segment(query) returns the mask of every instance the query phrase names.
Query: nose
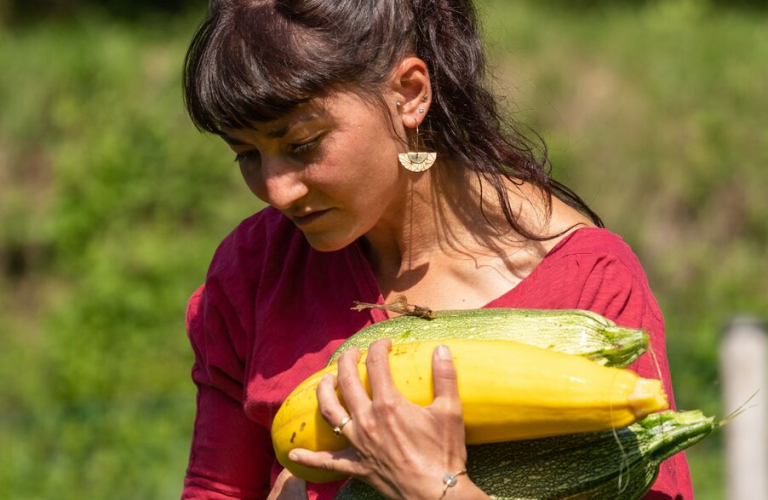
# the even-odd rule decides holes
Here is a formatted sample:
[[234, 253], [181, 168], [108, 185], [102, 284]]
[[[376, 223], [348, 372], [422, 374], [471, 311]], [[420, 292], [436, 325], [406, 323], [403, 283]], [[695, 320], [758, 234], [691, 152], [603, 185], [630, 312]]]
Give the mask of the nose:
[[295, 203], [308, 194], [309, 189], [304, 177], [304, 166], [294, 164], [278, 159], [269, 159], [265, 157], [262, 162], [258, 179], [258, 186], [251, 186], [254, 193], [262, 200], [279, 210], [286, 210], [295, 205]]

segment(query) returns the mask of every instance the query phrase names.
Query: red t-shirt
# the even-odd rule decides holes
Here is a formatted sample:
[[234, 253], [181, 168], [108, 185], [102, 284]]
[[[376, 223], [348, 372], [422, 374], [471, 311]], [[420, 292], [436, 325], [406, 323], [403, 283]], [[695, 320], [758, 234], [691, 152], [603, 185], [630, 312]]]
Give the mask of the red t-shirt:
[[[364, 327], [387, 318], [383, 311], [351, 312], [353, 301], [380, 303], [382, 299], [375, 277], [358, 243], [335, 252], [315, 252], [292, 222], [273, 209], [268, 208], [246, 220], [222, 242], [214, 257], [204, 285], [193, 294], [188, 305], [187, 328], [196, 359], [191, 374], [198, 388], [197, 409], [191, 452], [182, 498], [200, 500], [265, 499], [280, 468], [275, 459], [269, 432], [271, 422], [282, 401], [302, 380], [323, 367], [338, 344]], [[662, 379], [669, 398], [673, 399], [664, 340], [664, 321], [636, 256], [620, 238], [604, 229], [584, 228], [570, 234], [556, 245], [525, 280], [484, 307], [555, 309], [587, 309], [604, 315], [623, 326], [647, 330], [657, 362], [645, 354], [632, 368], [645, 377]], [[644, 500], [693, 500], [693, 496], [686, 458], [680, 453], [663, 463], [658, 480]], [[332, 500], [341, 483], [308, 484], [308, 500]]]

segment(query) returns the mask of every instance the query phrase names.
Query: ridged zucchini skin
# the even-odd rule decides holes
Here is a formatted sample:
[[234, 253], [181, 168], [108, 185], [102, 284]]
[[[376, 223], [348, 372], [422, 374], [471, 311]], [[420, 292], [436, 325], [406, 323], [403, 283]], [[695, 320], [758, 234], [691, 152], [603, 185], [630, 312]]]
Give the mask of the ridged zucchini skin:
[[[468, 446], [468, 475], [487, 495], [499, 500], [638, 500], [650, 489], [657, 475], [662, 461], [700, 441], [711, 434], [718, 425], [712, 417], [706, 417], [698, 410], [682, 412], [666, 411], [648, 416], [642, 421], [623, 429], [571, 435], [478, 446]], [[358, 480], [350, 480], [338, 493], [334, 500], [384, 500], [374, 488]]]
[[335, 362], [342, 351], [354, 346], [366, 351], [371, 342], [381, 338], [388, 338], [395, 344], [427, 340], [437, 340], [458, 338], [469, 339], [511, 340], [538, 347], [586, 357], [603, 365], [623, 368], [635, 361], [645, 350], [648, 344], [647, 334], [641, 330], [619, 327], [613, 322], [598, 314], [582, 310], [496, 309], [484, 309], [436, 311], [434, 320], [411, 316], [400, 316], [366, 327], [342, 343], [333, 354], [328, 364]]

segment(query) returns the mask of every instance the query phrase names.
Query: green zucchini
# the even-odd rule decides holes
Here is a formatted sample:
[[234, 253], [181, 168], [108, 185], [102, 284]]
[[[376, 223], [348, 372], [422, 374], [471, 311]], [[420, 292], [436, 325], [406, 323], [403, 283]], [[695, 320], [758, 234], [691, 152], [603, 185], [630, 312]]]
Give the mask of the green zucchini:
[[343, 351], [353, 346], [365, 350], [374, 339], [389, 338], [394, 344], [425, 340], [450, 339], [450, 338], [512, 340], [534, 346], [587, 357], [603, 365], [624, 368], [634, 361], [647, 349], [648, 335], [641, 330], [619, 327], [613, 322], [591, 311], [577, 310], [491, 309], [475, 309], [471, 310], [435, 311], [433, 320], [410, 316], [401, 316], [377, 323], [363, 329], [342, 343], [333, 354], [328, 364], [334, 362]]
[[[649, 416], [642, 421], [623, 429], [529, 440], [468, 447], [468, 475], [485, 493], [498, 500], [638, 500], [649, 490], [656, 478], [662, 461], [704, 439], [719, 425], [699, 411], [676, 412], [668, 411]], [[373, 488], [358, 480], [349, 480], [337, 495], [335, 500], [383, 500], [382, 496]]]

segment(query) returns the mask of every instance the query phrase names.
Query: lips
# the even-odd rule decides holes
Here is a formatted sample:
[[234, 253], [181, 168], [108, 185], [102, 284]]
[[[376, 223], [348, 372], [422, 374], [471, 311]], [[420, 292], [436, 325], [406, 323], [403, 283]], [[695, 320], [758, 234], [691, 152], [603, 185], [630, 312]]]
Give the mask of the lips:
[[313, 222], [321, 217], [325, 214], [329, 212], [330, 208], [325, 210], [320, 210], [307, 213], [303, 215], [289, 215], [289, 217], [297, 226], [301, 226], [309, 224]]

